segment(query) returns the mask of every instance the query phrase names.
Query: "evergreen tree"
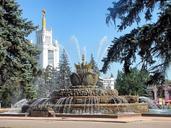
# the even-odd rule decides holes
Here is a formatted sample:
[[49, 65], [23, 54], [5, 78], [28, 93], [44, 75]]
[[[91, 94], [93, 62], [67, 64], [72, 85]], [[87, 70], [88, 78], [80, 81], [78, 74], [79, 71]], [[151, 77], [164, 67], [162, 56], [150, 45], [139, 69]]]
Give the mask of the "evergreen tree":
[[59, 88], [64, 89], [65, 88], [69, 88], [71, 85], [70, 77], [71, 73], [70, 67], [69, 66], [68, 57], [64, 49], [63, 50], [60, 58], [59, 69], [58, 80], [58, 84]]
[[92, 67], [93, 71], [99, 75], [100, 75], [100, 72], [98, 67], [94, 59], [93, 54], [91, 54], [91, 57], [90, 62], [92, 65]]
[[110, 77], [113, 78], [115, 76], [111, 73]]
[[40, 75], [34, 79], [34, 84], [36, 87], [37, 93], [37, 97], [39, 98], [44, 97], [48, 97], [54, 90], [58, 89], [57, 83], [58, 85], [58, 80], [57, 80], [59, 72], [58, 73], [57, 69], [53, 68], [52, 66], [48, 65], [46, 69], [43, 69], [41, 75]]
[[15, 91], [14, 90], [19, 87], [22, 87], [24, 94], [25, 92], [23, 99], [24, 97], [31, 98], [33, 97], [29, 95], [30, 91], [28, 88], [31, 88], [30, 83], [35, 75], [36, 75], [37, 70], [36, 65], [36, 61], [35, 56], [39, 54], [38, 53], [37, 49], [25, 38], [33, 31], [37, 28], [33, 26], [32, 22], [22, 18], [21, 15], [22, 15], [22, 11], [23, 10], [19, 9], [19, 5], [13, 0], [0, 0], [0, 98], [2, 101], [2, 105], [9, 105], [11, 101], [11, 97]]
[[112, 20], [115, 24], [116, 19], [122, 20], [118, 26], [118, 31], [122, 31], [135, 22], [139, 23], [141, 19], [140, 14], [142, 18], [142, 12], [146, 13], [144, 14], [146, 20], [151, 20], [154, 11], [153, 11], [155, 7], [161, 12], [157, 14], [159, 17], [155, 23], [144, 24], [142, 27], [134, 28], [131, 32], [113, 40], [112, 43], [113, 43], [108, 49], [107, 57], [103, 59], [104, 64], [102, 70], [104, 72], [106, 72], [112, 62], [118, 62], [123, 63], [124, 71], [125, 73], [129, 73], [132, 65], [136, 62], [137, 58], [140, 58], [141, 69], [148, 70], [151, 74], [151, 78], [149, 84], [155, 83], [160, 84], [164, 82], [165, 72], [171, 61], [171, 1], [169, 0], [121, 0], [112, 3], [114, 7], [108, 8], [109, 13], [106, 19], [107, 24]]
[[33, 83], [33, 84], [36, 90], [37, 96], [37, 98], [46, 97], [47, 97], [47, 94], [45, 90], [46, 90], [46, 86], [44, 76], [45, 72], [44, 74], [45, 70], [43, 69], [42, 69], [38, 71], [39, 73], [39, 75], [35, 77], [34, 76]]
[[[94, 72], [95, 73], [99, 75], [100, 78], [100, 71], [97, 65], [93, 56], [93, 54], [91, 54], [90, 64], [91, 63], [92, 64], [92, 68]], [[102, 80], [101, 81], [99, 77], [96, 85], [96, 86], [102, 88], [104, 88]]]
[[146, 85], [146, 81], [147, 82], [149, 78], [149, 74], [147, 72], [143, 71], [141, 71], [137, 70], [139, 69], [133, 68], [129, 74], [125, 74], [124, 72], [119, 71], [117, 77], [116, 81], [115, 86], [118, 91], [120, 95], [147, 95]]

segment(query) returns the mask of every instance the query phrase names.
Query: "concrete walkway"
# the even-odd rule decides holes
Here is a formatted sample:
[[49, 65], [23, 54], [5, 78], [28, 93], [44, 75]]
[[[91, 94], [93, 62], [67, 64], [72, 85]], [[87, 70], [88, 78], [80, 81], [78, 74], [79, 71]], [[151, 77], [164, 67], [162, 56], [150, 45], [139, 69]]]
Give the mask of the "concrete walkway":
[[171, 118], [167, 117], [131, 117], [127, 118], [125, 117], [117, 119], [91, 118], [92, 119], [86, 118], [61, 118], [53, 117], [49, 118], [35, 117], [0, 117], [0, 128], [170, 128], [171, 126]]

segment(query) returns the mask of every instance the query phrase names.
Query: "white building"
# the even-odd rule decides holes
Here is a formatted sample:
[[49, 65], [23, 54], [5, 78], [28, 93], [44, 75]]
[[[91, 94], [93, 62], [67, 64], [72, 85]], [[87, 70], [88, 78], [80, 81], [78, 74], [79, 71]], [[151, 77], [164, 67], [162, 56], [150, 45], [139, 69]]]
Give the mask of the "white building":
[[52, 30], [48, 30], [46, 27], [46, 21], [45, 14], [45, 10], [42, 10], [42, 28], [40, 30], [36, 31], [36, 43], [37, 41], [36, 45], [37, 47], [40, 51], [41, 52], [37, 59], [38, 60], [38, 64], [40, 67], [45, 69], [48, 65], [50, 65], [54, 67], [54, 68], [58, 68], [59, 64], [59, 45], [57, 39], [54, 43], [53, 41], [52, 34]]
[[112, 89], [112, 91], [115, 87], [114, 82], [115, 84], [115, 80], [114, 77], [109, 77], [107, 78], [103, 78], [102, 81], [103, 85], [105, 89]]

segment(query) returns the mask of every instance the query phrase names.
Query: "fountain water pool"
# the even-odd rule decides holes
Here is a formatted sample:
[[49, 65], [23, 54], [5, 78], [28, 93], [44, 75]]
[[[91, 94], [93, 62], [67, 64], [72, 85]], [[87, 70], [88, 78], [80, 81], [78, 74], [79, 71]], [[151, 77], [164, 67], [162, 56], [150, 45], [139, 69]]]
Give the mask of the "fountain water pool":
[[166, 117], [171, 117], [171, 109], [162, 109], [158, 107], [154, 101], [147, 97], [145, 97], [141, 96], [140, 98], [139, 96], [139, 101], [142, 102], [144, 102], [148, 104], [149, 110], [149, 111], [142, 114], [144, 116], [156, 116], [163, 117], [161, 116]]
[[156, 114], [170, 114], [171, 116], [171, 109], [149, 109], [149, 113]]
[[142, 116], [147, 116], [160, 117], [171, 117], [171, 109], [149, 109], [149, 111], [142, 114]]

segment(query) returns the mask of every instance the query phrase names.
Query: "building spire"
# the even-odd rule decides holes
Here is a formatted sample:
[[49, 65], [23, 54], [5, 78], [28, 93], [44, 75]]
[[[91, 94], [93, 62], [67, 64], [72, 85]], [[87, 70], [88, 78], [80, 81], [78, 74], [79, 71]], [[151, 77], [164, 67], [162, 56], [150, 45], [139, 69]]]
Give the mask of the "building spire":
[[44, 8], [42, 11], [42, 29], [45, 30], [46, 28], [46, 17], [45, 19], [46, 12]]

